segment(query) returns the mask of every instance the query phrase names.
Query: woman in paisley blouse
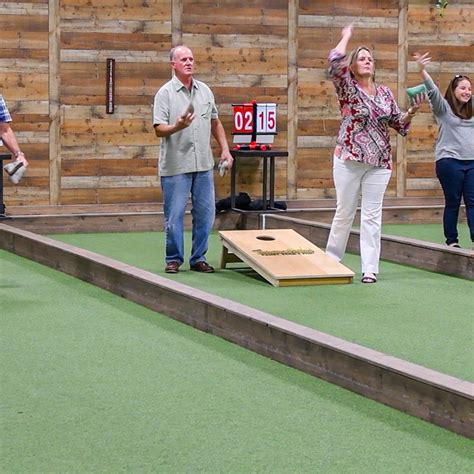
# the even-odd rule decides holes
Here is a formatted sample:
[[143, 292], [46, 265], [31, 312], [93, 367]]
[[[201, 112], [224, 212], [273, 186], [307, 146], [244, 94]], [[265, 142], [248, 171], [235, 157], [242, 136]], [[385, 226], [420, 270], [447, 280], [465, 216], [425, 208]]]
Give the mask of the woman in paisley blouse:
[[337, 206], [325, 253], [339, 261], [343, 258], [357, 207], [358, 197], [361, 192], [361, 209], [360, 248], [363, 283], [376, 283], [379, 270], [382, 206], [384, 194], [391, 176], [392, 162], [389, 127], [394, 128], [402, 137], [406, 135], [412, 118], [425, 99], [424, 95], [417, 96], [414, 104], [405, 113], [401, 112], [390, 89], [375, 83], [375, 66], [373, 56], [369, 48], [361, 46], [352, 51], [348, 58], [345, 53], [354, 28], [350, 25], [343, 28], [341, 40], [329, 55], [330, 75], [334, 84], [339, 102], [342, 118], [335, 148], [333, 174], [337, 198]]

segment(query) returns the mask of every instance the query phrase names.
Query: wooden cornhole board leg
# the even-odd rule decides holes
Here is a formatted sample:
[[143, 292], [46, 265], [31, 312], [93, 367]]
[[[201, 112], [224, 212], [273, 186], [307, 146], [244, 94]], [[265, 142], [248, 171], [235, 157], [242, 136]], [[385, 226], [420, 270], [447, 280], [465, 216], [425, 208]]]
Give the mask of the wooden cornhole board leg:
[[323, 251], [292, 229], [272, 229], [268, 230], [220, 231], [219, 235], [222, 243], [221, 268], [226, 268], [228, 263], [244, 262], [274, 286], [322, 285], [323, 284], [346, 284], [352, 282], [354, 274], [350, 269], [326, 255]]
[[234, 263], [241, 262], [244, 261], [240, 258], [238, 256], [233, 250], [232, 254], [224, 244], [222, 248], [221, 259], [221, 268], [225, 270], [227, 262], [228, 263]]

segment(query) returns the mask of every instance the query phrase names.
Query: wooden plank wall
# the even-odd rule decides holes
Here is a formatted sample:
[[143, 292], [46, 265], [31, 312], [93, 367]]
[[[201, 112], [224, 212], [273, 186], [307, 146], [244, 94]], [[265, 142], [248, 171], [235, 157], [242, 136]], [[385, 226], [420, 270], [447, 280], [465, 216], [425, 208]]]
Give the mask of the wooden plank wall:
[[[339, 115], [333, 87], [327, 76], [327, 53], [338, 41], [342, 26], [354, 21], [355, 33], [351, 46], [363, 43], [375, 49], [378, 80], [389, 86], [404, 104], [404, 87], [420, 82], [411, 55], [414, 51], [429, 49], [433, 56], [432, 74], [444, 89], [452, 74], [462, 72], [472, 76], [474, 67], [472, 20], [474, 8], [470, 0], [451, 1], [443, 18], [428, 0], [269, 0], [240, 1], [180, 0], [31, 0], [0, 2], [0, 86], [13, 115], [15, 131], [32, 164], [22, 186], [6, 186], [6, 205], [73, 204], [94, 204], [161, 201], [161, 193], [157, 176], [159, 145], [151, 126], [152, 103], [155, 92], [170, 76], [168, 52], [172, 45], [183, 42], [193, 49], [197, 63], [197, 77], [208, 83], [215, 92], [222, 120], [231, 142], [232, 116], [231, 104], [253, 100], [278, 102], [278, 132], [274, 148], [290, 150], [290, 159], [277, 162], [277, 194], [279, 198], [305, 199], [334, 197], [331, 169], [332, 152], [339, 123]], [[440, 189], [434, 173], [433, 154], [436, 127], [427, 106], [415, 119], [412, 134], [408, 140], [393, 139], [397, 165], [387, 193], [393, 196], [439, 196]], [[256, 159], [248, 159], [241, 167], [238, 175], [239, 189], [256, 197], [260, 195], [261, 165]], [[114, 114], [105, 114], [106, 59], [110, 57], [116, 59], [116, 106]], [[229, 195], [229, 179], [216, 176], [217, 197]]]
[[[377, 80], [388, 86], [396, 93], [397, 85], [398, 23], [398, 0], [387, 0], [383, 2], [376, 0], [367, 0], [355, 2], [345, 1], [343, 2], [300, 0], [298, 60], [299, 93], [298, 112], [298, 165], [297, 174], [298, 198], [326, 198], [335, 196], [332, 179], [332, 155], [340, 120], [340, 115], [333, 85], [327, 74], [327, 54], [339, 41], [342, 28], [352, 22], [354, 26], [354, 34], [349, 45], [349, 50], [358, 45], [363, 44], [373, 49], [377, 63]], [[389, 194], [395, 194], [395, 175], [389, 187]]]
[[[228, 0], [224, 2], [207, 2], [191, 0], [183, 0], [182, 41], [192, 48], [197, 62], [197, 76], [201, 78], [213, 89], [219, 107], [220, 117], [228, 134], [232, 131], [232, 104], [256, 100], [260, 102], [276, 102], [278, 106], [277, 136], [275, 140], [275, 148], [286, 149], [287, 97], [287, 71], [288, 31], [287, 18], [288, 2], [284, 0], [255, 0], [251, 2], [243, 2], [239, 0]], [[247, 192], [253, 197], [261, 195], [261, 164], [259, 159], [249, 159], [240, 161], [238, 174], [239, 190]], [[276, 193], [281, 196], [286, 194], [286, 160], [277, 160], [277, 180]], [[224, 179], [216, 176], [216, 192], [218, 196], [226, 196], [230, 194], [229, 178]], [[229, 135], [229, 143], [233, 139]], [[218, 156], [217, 149], [214, 156]]]
[[[168, 55], [171, 42], [171, 1], [157, 0], [62, 0], [60, 9], [61, 47], [60, 71], [61, 131], [61, 204], [86, 203], [108, 203], [146, 201], [151, 202], [160, 199], [157, 172], [158, 141], [153, 132], [151, 120], [153, 94], [168, 78], [170, 73]], [[115, 58], [116, 105], [114, 114], [105, 114], [106, 58]]]
[[31, 167], [21, 186], [11, 186], [5, 177], [5, 199], [7, 204], [49, 204], [49, 95], [48, 91], [49, 69], [48, 34], [48, 0], [31, 0], [27, 2], [0, 2], [0, 88], [11, 113], [17, 138], [32, 163]]
[[[432, 62], [428, 70], [444, 95], [447, 86], [455, 74], [464, 74], [474, 79], [474, 5], [473, 0], [451, 1], [446, 9], [442, 18], [436, 9], [427, 9], [425, 0], [414, 0], [409, 3], [408, 14], [408, 30], [409, 34], [408, 53], [408, 67], [407, 82], [409, 86], [420, 84], [420, 75], [411, 55], [415, 52], [430, 52]], [[406, 196], [437, 196], [442, 195], [441, 189], [435, 174], [433, 146], [437, 136], [437, 126], [428, 107], [424, 105], [423, 112], [415, 118], [412, 132], [407, 144]]]

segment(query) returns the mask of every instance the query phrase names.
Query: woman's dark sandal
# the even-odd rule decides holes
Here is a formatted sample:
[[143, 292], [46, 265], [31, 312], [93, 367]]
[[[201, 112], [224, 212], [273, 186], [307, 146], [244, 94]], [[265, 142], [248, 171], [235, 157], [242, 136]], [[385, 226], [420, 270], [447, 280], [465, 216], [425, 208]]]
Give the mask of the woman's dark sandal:
[[375, 283], [377, 282], [377, 278], [375, 277], [368, 276], [364, 276], [361, 278], [361, 282], [366, 284]]

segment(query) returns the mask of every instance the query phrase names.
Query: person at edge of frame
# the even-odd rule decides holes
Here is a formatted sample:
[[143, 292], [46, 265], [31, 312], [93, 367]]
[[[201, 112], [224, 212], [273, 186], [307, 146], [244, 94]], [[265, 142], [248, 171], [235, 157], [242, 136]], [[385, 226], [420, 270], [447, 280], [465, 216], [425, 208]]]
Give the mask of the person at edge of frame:
[[19, 160], [26, 167], [28, 166], [28, 162], [25, 157], [24, 153], [22, 152], [18, 143], [14, 132], [10, 125], [12, 119], [2, 94], [0, 94], [0, 145], [3, 143], [8, 150], [12, 153], [12, 160]]
[[376, 283], [379, 270], [381, 239], [382, 206], [384, 194], [390, 180], [392, 169], [392, 158], [389, 133], [389, 126], [403, 136], [407, 134], [412, 119], [426, 97], [422, 94], [417, 95], [413, 103], [407, 112], [401, 112], [390, 89], [375, 82], [375, 65], [373, 53], [367, 46], [360, 46], [354, 49], [347, 58], [346, 50], [353, 33], [353, 25], [343, 27], [341, 40], [329, 54], [329, 73], [335, 87], [342, 117], [333, 158], [333, 177], [335, 185], [337, 204], [325, 252], [337, 261], [341, 260], [345, 253], [348, 239], [357, 208], [359, 192], [361, 196], [360, 249], [362, 273], [361, 283]]
[[161, 139], [159, 163], [159, 171], [164, 203], [166, 243], [165, 273], [177, 273], [184, 262], [184, 216], [189, 194], [192, 202], [192, 247], [189, 261], [191, 270], [204, 273], [211, 273], [215, 270], [206, 260], [209, 236], [213, 226], [215, 214], [215, 197], [213, 172], [214, 162], [210, 142], [211, 133], [221, 148], [220, 162], [230, 169], [233, 163], [233, 158], [229, 150], [224, 128], [220, 120], [212, 91], [205, 83], [194, 78], [195, 61], [191, 49], [183, 44], [170, 49], [170, 63], [175, 76], [158, 90], [154, 98], [153, 121], [156, 136]]
[[423, 54], [415, 53], [414, 57], [428, 92], [428, 97], [432, 111], [439, 127], [438, 136], [435, 147], [435, 162], [436, 174], [443, 190], [445, 201], [445, 206], [443, 214], [443, 228], [446, 244], [451, 247], [460, 248], [458, 237], [458, 217], [462, 198], [464, 199], [468, 226], [470, 231], [471, 247], [474, 251], [474, 126], [472, 84], [470, 78], [463, 74], [456, 74], [451, 80], [443, 97], [430, 75], [426, 70], [426, 66], [432, 61], [428, 53]]

